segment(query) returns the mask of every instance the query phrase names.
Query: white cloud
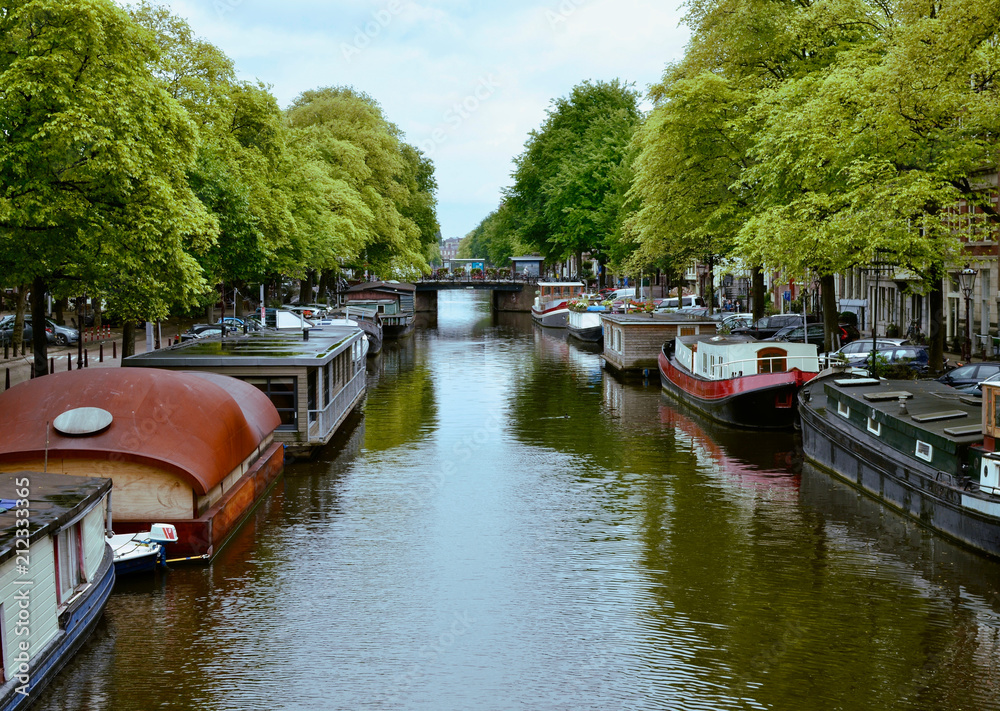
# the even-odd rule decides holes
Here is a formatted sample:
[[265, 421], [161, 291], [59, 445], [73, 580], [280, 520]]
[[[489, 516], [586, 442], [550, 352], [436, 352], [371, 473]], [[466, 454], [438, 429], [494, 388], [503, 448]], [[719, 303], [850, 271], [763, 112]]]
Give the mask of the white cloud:
[[[681, 58], [688, 33], [678, 26], [681, 10], [650, 0], [512, 0], [504, 4], [454, 0], [377, 0], [373, 2], [306, 0], [160, 0], [189, 22], [196, 33], [217, 45], [232, 58], [243, 78], [268, 82], [281, 105], [287, 105], [302, 91], [321, 86], [350, 84], [374, 97], [415, 146], [432, 146], [439, 186], [439, 213], [444, 237], [464, 235], [498, 204], [501, 189], [509, 184], [512, 158], [521, 152], [529, 131], [539, 126], [552, 99], [568, 94], [574, 85], [587, 79], [632, 81], [641, 92], [660, 78], [665, 63]], [[482, 89], [483, 82], [496, 85], [487, 97]]]

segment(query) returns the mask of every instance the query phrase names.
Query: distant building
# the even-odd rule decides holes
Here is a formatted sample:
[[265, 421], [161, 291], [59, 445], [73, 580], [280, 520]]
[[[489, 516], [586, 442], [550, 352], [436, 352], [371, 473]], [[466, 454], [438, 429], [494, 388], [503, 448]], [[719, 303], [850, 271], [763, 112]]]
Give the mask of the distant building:
[[457, 256], [457, 253], [461, 239], [456, 237], [443, 240], [440, 244], [441, 260], [446, 263]]

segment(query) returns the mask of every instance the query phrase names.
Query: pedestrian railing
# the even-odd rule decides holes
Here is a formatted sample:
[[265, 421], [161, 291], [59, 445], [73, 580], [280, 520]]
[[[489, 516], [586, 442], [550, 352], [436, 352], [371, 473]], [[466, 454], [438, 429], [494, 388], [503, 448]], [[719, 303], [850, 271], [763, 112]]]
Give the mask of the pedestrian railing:
[[364, 390], [366, 383], [366, 371], [362, 368], [334, 397], [323, 410], [308, 410], [309, 426], [308, 437], [309, 443], [321, 443], [327, 440], [329, 433], [343, 418], [349, 412], [358, 396]]

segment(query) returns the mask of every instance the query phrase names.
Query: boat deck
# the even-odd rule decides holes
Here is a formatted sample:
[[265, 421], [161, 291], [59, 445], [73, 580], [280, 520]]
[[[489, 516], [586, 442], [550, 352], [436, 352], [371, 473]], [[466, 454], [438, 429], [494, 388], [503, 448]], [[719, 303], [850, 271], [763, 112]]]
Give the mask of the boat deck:
[[[982, 403], [980, 398], [974, 398], [936, 381], [878, 381], [872, 378], [831, 377], [819, 379], [805, 389], [812, 401], [810, 406], [817, 410], [825, 409], [828, 404], [828, 388], [874, 411], [881, 412], [884, 416], [911, 422], [913, 429], [931, 433], [956, 445], [971, 445], [982, 441]], [[900, 412], [900, 396], [907, 407], [905, 413]]]

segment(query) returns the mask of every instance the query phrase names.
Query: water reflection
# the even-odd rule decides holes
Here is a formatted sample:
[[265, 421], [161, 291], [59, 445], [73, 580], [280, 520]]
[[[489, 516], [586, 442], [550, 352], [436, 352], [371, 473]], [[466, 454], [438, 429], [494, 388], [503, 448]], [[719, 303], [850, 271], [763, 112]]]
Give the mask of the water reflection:
[[578, 348], [559, 333], [535, 328], [526, 314], [490, 314], [488, 295], [442, 291], [436, 325], [390, 347], [372, 364], [365, 408], [314, 461], [290, 466], [282, 483], [211, 567], [173, 570], [163, 578], [117, 587], [103, 625], [39, 706], [44, 709], [425, 709], [429, 711], [529, 709], [858, 709], [999, 708], [997, 565], [944, 543], [799, 461], [794, 434], [740, 432], [706, 422], [662, 395], [658, 383], [622, 382], [603, 370], [598, 355]]

